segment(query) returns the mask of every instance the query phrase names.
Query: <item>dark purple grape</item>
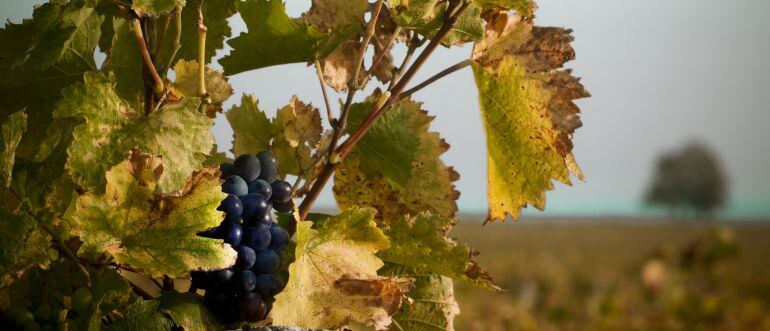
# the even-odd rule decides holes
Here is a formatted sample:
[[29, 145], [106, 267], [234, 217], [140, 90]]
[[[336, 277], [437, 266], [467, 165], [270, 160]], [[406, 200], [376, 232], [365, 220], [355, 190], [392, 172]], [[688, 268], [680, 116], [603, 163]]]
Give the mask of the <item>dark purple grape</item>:
[[243, 178], [246, 182], [250, 182], [255, 180], [259, 176], [261, 171], [261, 167], [260, 162], [256, 156], [249, 154], [243, 154], [237, 158], [234, 162], [233, 167], [233, 172], [237, 175]]
[[249, 220], [247, 223], [249, 225], [254, 225], [260, 223], [269, 225], [273, 223], [271, 213], [268, 211], [261, 217]]
[[291, 185], [287, 182], [281, 180], [277, 180], [271, 184], [272, 190], [272, 195], [271, 199], [275, 202], [284, 202], [289, 201], [292, 197], [292, 189]]
[[255, 252], [263, 250], [269, 246], [271, 241], [270, 230], [269, 225], [262, 223], [257, 223], [245, 227], [242, 240], [242, 244], [251, 247]]
[[229, 163], [221, 163], [220, 166], [221, 178], [224, 178], [233, 174], [233, 164]]
[[277, 276], [273, 274], [260, 274], [256, 276], [256, 285], [255, 292], [259, 293], [263, 298], [272, 297], [277, 294], [282, 290], [285, 285], [281, 279]]
[[230, 287], [231, 283], [234, 273], [233, 269], [227, 268], [229, 269], [224, 269], [216, 270], [212, 272], [213, 284], [216, 288], [225, 289]]
[[256, 180], [248, 183], [248, 187], [249, 193], [254, 194], [259, 194], [263, 196], [269, 200], [272, 194], [272, 188], [269, 182], [260, 179]]
[[250, 222], [261, 218], [269, 211], [270, 207], [268, 201], [264, 196], [257, 194], [248, 194], [242, 198], [243, 210], [242, 217], [245, 221]]
[[259, 159], [261, 167], [261, 172], [259, 178], [264, 180], [269, 183], [271, 183], [275, 181], [277, 177], [279, 168], [277, 159], [271, 152], [267, 151], [261, 151], [255, 156]]
[[225, 220], [220, 226], [222, 237], [225, 243], [227, 243], [234, 247], [238, 246], [242, 240], [243, 232], [241, 225], [235, 222]]
[[255, 251], [250, 247], [242, 244], [236, 248], [237, 256], [235, 267], [242, 269], [247, 269], [251, 268], [254, 264], [256, 256]]
[[286, 248], [290, 239], [287, 231], [281, 227], [276, 224], [272, 224], [270, 228], [271, 239], [270, 244], [270, 248], [277, 251], [281, 251]]
[[288, 201], [284, 202], [277, 202], [273, 201], [273, 207], [276, 211], [286, 213], [292, 212], [294, 207], [292, 199]]
[[248, 186], [245, 180], [239, 176], [235, 175], [232, 175], [225, 177], [225, 181], [222, 185], [222, 191], [226, 193], [235, 195], [240, 197], [241, 196], [248, 194]]
[[204, 296], [204, 303], [208, 309], [212, 311], [223, 324], [230, 324], [238, 321], [239, 318], [237, 310], [237, 305], [233, 302], [235, 298], [225, 292], [214, 290], [207, 290]]
[[267, 307], [265, 303], [260, 296], [256, 293], [249, 293], [239, 298], [238, 303], [238, 309], [239, 315], [242, 320], [250, 323], [254, 323], [263, 320], [266, 316]]
[[256, 252], [256, 258], [255, 263], [252, 269], [255, 273], [260, 274], [272, 273], [275, 272], [280, 264], [280, 258], [276, 251], [269, 249], [264, 249]]
[[217, 209], [226, 213], [228, 219], [236, 218], [240, 218], [243, 211], [242, 203], [239, 197], [233, 194], [229, 194], [225, 199], [224, 198]]
[[255, 288], [256, 284], [256, 275], [250, 270], [241, 270], [235, 276], [236, 280], [236, 284], [238, 289], [241, 293], [246, 293], [250, 292]]

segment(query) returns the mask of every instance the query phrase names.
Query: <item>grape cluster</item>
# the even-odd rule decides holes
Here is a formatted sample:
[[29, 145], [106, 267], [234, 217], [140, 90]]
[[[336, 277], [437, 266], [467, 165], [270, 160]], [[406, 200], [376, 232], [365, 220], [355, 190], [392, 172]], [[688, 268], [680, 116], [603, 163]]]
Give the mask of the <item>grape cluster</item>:
[[255, 322], [264, 319], [270, 309], [274, 296], [282, 290], [285, 285], [285, 258], [283, 254], [290, 240], [288, 232], [273, 221], [271, 209], [281, 212], [290, 212], [292, 208], [292, 189], [289, 183], [278, 179], [278, 162], [274, 155], [266, 150], [255, 155], [247, 154], [239, 156], [233, 164], [225, 163], [220, 166], [223, 178], [222, 191], [228, 194], [217, 209], [225, 213], [225, 218], [219, 226], [199, 233], [200, 236], [222, 239], [237, 251], [237, 260], [233, 267], [209, 272], [199, 271], [192, 272], [192, 288], [205, 290], [204, 300], [207, 306], [225, 323], [233, 323], [238, 321]]

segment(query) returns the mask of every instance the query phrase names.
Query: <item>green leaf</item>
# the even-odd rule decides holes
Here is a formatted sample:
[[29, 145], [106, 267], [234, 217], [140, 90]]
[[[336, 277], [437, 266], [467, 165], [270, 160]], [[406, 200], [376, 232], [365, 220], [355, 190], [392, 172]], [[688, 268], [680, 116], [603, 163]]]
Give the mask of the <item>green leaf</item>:
[[289, 267], [289, 278], [285, 290], [277, 295], [272, 311], [273, 323], [279, 325], [291, 325], [310, 328], [339, 328], [353, 321], [374, 326], [380, 330], [390, 324], [390, 315], [396, 312], [401, 303], [401, 294], [411, 285], [408, 280], [378, 277], [376, 271], [383, 266], [382, 261], [375, 256], [376, 252], [388, 247], [388, 240], [372, 219], [375, 213], [374, 209], [359, 209], [353, 208], [335, 217], [327, 218], [312, 228], [312, 223], [308, 221], [299, 222], [296, 235], [297, 245], [295, 252], [295, 261]]
[[254, 154], [264, 150], [270, 150], [275, 154], [278, 160], [283, 174], [299, 175], [302, 179], [309, 176], [313, 166], [319, 158], [325, 155], [325, 149], [329, 145], [324, 139], [321, 117], [318, 109], [309, 104], [305, 104], [294, 96], [288, 105], [278, 110], [276, 116], [272, 121], [268, 119], [265, 113], [259, 109], [257, 100], [248, 95], [244, 95], [240, 106], [234, 106], [225, 113], [234, 133], [233, 154], [238, 155], [250, 153]]
[[[26, 109], [27, 119], [27, 130], [16, 151], [17, 157], [32, 160], [40, 160], [47, 155], [38, 156], [39, 150], [47, 148], [45, 141], [49, 139], [49, 128], [56, 129], [52, 122], [53, 104], [61, 98], [61, 89], [82, 80], [83, 72], [94, 69], [93, 53], [99, 34], [88, 30], [84, 24], [92, 25], [98, 17], [93, 14], [77, 27], [72, 25], [74, 21], [56, 21], [73, 15], [78, 17], [84, 12], [91, 12], [91, 9], [80, 8], [73, 2], [67, 5], [45, 4], [35, 10], [36, 20], [25, 20], [20, 24], [6, 23], [4, 28], [0, 29], [0, 76], [0, 122], [4, 122], [6, 117], [21, 109]], [[57, 36], [64, 36], [63, 40], [51, 40]], [[55, 31], [60, 27], [56, 24], [62, 24], [62, 31]], [[46, 64], [46, 69], [40, 69], [40, 64]]]
[[[416, 151], [411, 159], [408, 167], [404, 168], [403, 160], [391, 161], [386, 164], [395, 164], [399, 168], [388, 168], [378, 174], [365, 168], [383, 169], [383, 165], [373, 165], [384, 158], [373, 148], [361, 147], [360, 143], [341, 163], [334, 177], [334, 195], [342, 210], [358, 205], [375, 207], [378, 211], [378, 220], [395, 220], [407, 214], [414, 215], [426, 211], [451, 218], [457, 210], [455, 200], [459, 194], [452, 183], [460, 177], [451, 167], [447, 167], [439, 158], [449, 147], [436, 133], [427, 131], [433, 118], [420, 108], [420, 104], [410, 100], [403, 100], [386, 112], [386, 116], [399, 120], [390, 120], [391, 125], [401, 123], [408, 119], [409, 125], [403, 128], [382, 127], [389, 122], [378, 121], [369, 132], [387, 132], [396, 131], [405, 137], [418, 137]], [[383, 150], [400, 151], [404, 147], [393, 145]], [[350, 113], [351, 118], [361, 118], [358, 108]], [[409, 185], [398, 185], [404, 181], [400, 171], [406, 173], [406, 181]], [[407, 153], [401, 152], [393, 155], [406, 158], [409, 154], [407, 149]], [[359, 108], [368, 112], [370, 107]], [[409, 130], [412, 134], [406, 134], [403, 129]], [[351, 122], [351, 129], [356, 126]], [[383, 145], [388, 143], [382, 140]]]
[[[196, 60], [191, 61], [179, 60], [173, 69], [176, 75], [174, 83], [174, 88], [185, 96], [190, 97], [197, 97], [198, 77], [198, 69], [199, 67]], [[233, 90], [225, 76], [220, 72], [213, 69], [209, 66], [206, 66], [205, 79], [206, 92], [211, 100], [213, 110], [219, 110], [222, 103], [226, 101], [232, 94]]]
[[329, 34], [323, 33], [305, 23], [299, 23], [286, 14], [284, 4], [279, 0], [250, 0], [238, 3], [238, 9], [246, 24], [248, 31], [228, 41], [229, 45], [233, 48], [232, 52], [219, 61], [228, 76], [251, 70], [282, 64], [302, 62], [310, 62], [317, 58], [323, 58], [329, 54], [343, 42], [357, 32], [361, 28], [355, 26], [351, 28], [341, 29], [336, 29]]
[[93, 5], [84, 1], [72, 1], [63, 5], [55, 3], [45, 3], [34, 10], [32, 23], [34, 32], [28, 48], [17, 61], [17, 65], [40, 70], [44, 70], [58, 63], [65, 55], [78, 58], [92, 68], [95, 67], [93, 56], [93, 51], [100, 37], [100, 26], [104, 18], [97, 13]]
[[0, 150], [0, 183], [4, 184], [5, 187], [9, 187], [11, 183], [13, 166], [14, 164], [16, 150], [27, 127], [27, 114], [22, 110], [11, 115], [7, 118], [5, 123], [2, 124], [0, 135], [0, 142], [2, 142], [2, 150]]
[[159, 299], [160, 302], [159, 309], [169, 316], [175, 325], [189, 331], [201, 331], [219, 329], [220, 326], [215, 317], [204, 305], [200, 297], [192, 293], [181, 293], [174, 291], [164, 291]]
[[464, 244], [460, 244], [455, 240], [447, 237], [449, 230], [457, 223], [452, 219], [428, 213], [422, 213], [413, 217], [408, 215], [388, 222], [384, 230], [391, 242], [391, 247], [379, 252], [378, 256], [384, 261], [413, 268], [424, 271], [470, 282], [481, 287], [493, 290], [499, 290], [488, 273], [479, 266], [472, 258], [474, 254], [471, 248]]
[[[432, 37], [441, 27], [445, 18], [445, 14], [448, 4], [446, 1], [434, 0], [410, 0], [406, 6], [402, 5], [402, 0], [388, 0], [389, 5], [394, 8], [395, 22], [403, 28], [412, 30], [421, 35], [428, 37]], [[483, 37], [484, 27], [484, 23], [480, 16], [482, 11], [476, 4], [470, 3], [467, 9], [460, 15], [450, 31], [441, 43], [447, 46], [456, 45], [461, 45], [468, 42], [478, 40]]]
[[435, 330], [450, 331], [454, 330], [454, 318], [461, 312], [454, 297], [453, 280], [448, 277], [424, 272], [402, 266], [387, 264], [380, 272], [386, 275], [404, 277], [411, 277], [415, 279], [414, 288], [407, 294], [413, 301], [411, 305], [403, 305], [397, 314], [392, 317], [393, 323], [390, 330]]
[[158, 192], [168, 193], [179, 190], [190, 175], [201, 168], [212, 148], [214, 143], [210, 128], [213, 124], [213, 120], [197, 110], [200, 101], [196, 98], [187, 98], [176, 104], [170, 104], [147, 116], [132, 108], [115, 92], [114, 83], [97, 73], [88, 73], [84, 84], [79, 84], [65, 90], [65, 98], [56, 105], [55, 117], [81, 119], [81, 124], [76, 126], [73, 133], [74, 139], [68, 151], [69, 156], [67, 167], [75, 182], [85, 188], [101, 191], [104, 186], [104, 171], [123, 160], [127, 152], [132, 148], [137, 148], [144, 152], [161, 155], [168, 166], [158, 184]]
[[134, 0], [131, 5], [131, 9], [135, 11], [138, 15], [143, 16], [157, 16], [161, 14], [169, 12], [174, 9], [178, 5], [185, 6], [185, 0]]
[[121, 18], [114, 17], [113, 22], [114, 37], [105, 61], [103, 71], [112, 71], [115, 75], [115, 87], [118, 93], [123, 99], [127, 100], [132, 104], [139, 104], [139, 100], [143, 97], [144, 90], [143, 71], [143, 64], [139, 49], [134, 35], [131, 28], [131, 21]]
[[26, 269], [39, 265], [44, 265], [49, 262], [48, 247], [49, 249], [52, 237], [40, 227], [38, 221], [30, 215], [24, 210], [18, 210], [10, 213], [0, 212], [0, 288], [7, 286], [14, 278], [20, 276]]
[[266, 114], [258, 108], [258, 100], [251, 95], [243, 94], [240, 106], [234, 106], [225, 113], [227, 119], [234, 132], [234, 137], [232, 151], [235, 155], [250, 154], [255, 154], [260, 151], [269, 149], [270, 144], [272, 137], [272, 125]]
[[482, 117], [487, 136], [489, 189], [489, 220], [504, 220], [508, 214], [516, 220], [522, 208], [528, 204], [542, 210], [545, 206], [545, 192], [553, 188], [552, 179], [570, 184], [569, 172], [582, 177], [572, 155], [572, 132], [582, 125], [578, 115], [579, 109], [571, 100], [589, 96], [577, 78], [571, 76], [570, 70], [555, 70], [574, 57], [574, 52], [569, 44], [572, 40], [569, 29], [532, 27], [531, 22], [520, 21], [513, 25], [507, 24], [505, 29], [493, 34], [475, 46], [473, 68], [479, 93]]
[[111, 254], [116, 262], [130, 264], [153, 276], [168, 275], [174, 277], [182, 276], [194, 269], [218, 269], [230, 266], [234, 263], [236, 252], [227, 245], [223, 245], [222, 241], [198, 237], [196, 232], [218, 225], [224, 216], [216, 209], [225, 194], [221, 192], [217, 168], [207, 168], [193, 175], [179, 194], [171, 196], [154, 194], [158, 181], [164, 170], [159, 157], [142, 154], [134, 151], [128, 159], [108, 171], [106, 193], [102, 195], [89, 193], [79, 197], [73, 216], [73, 233], [79, 236], [83, 242], [79, 255], [90, 257], [98, 256], [103, 252]]
[[158, 331], [166, 331], [172, 329], [173, 325], [172, 321], [166, 318], [159, 310], [160, 302], [156, 300], [144, 300], [140, 299], [130, 305], [126, 311], [123, 318], [118, 321], [114, 324], [105, 327], [105, 330], [114, 330], [118, 331], [122, 330], [129, 331], [135, 330]]
[[[426, 124], [420, 112], [421, 104], [412, 102], [400, 102], [394, 108], [387, 111], [357, 144], [356, 148], [362, 168], [369, 178], [381, 176], [397, 187], [402, 187], [407, 184], [411, 176], [411, 167], [417, 156], [418, 145], [420, 141], [419, 135]], [[364, 102], [352, 105], [350, 113], [348, 133], [354, 132], [366, 116], [374, 107], [381, 94], [376, 93]]]

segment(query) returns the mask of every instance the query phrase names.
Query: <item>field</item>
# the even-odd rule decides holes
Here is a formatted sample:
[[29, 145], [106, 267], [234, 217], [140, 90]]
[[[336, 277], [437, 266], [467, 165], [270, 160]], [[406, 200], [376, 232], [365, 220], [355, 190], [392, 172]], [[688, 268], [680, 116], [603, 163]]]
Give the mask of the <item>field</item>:
[[635, 221], [542, 220], [529, 219], [514, 223], [481, 225], [472, 221], [461, 222], [450, 234], [469, 244], [482, 253], [477, 258], [506, 291], [494, 293], [458, 282], [455, 290], [462, 312], [456, 320], [456, 330], [770, 330], [770, 224], [734, 223]]

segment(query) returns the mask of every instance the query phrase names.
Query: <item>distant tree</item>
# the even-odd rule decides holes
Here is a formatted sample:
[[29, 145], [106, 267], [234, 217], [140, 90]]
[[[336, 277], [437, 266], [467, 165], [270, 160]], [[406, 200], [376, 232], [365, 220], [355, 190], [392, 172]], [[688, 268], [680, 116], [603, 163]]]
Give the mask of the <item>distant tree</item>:
[[646, 200], [648, 204], [667, 206], [675, 215], [700, 217], [705, 216], [711, 216], [713, 212], [724, 204], [727, 198], [727, 179], [721, 164], [711, 150], [701, 143], [690, 143], [680, 150], [662, 155], [658, 161], [656, 171], [646, 195]]

